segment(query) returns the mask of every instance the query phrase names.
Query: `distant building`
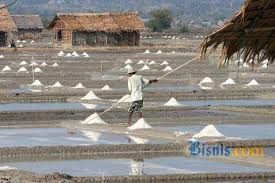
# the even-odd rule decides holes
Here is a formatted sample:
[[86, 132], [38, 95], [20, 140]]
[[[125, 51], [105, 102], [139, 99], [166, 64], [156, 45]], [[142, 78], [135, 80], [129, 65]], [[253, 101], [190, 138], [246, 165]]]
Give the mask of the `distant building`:
[[16, 34], [17, 28], [14, 22], [7, 9], [8, 8], [3, 8], [5, 7], [4, 5], [0, 5], [1, 9], [0, 10], [0, 47], [5, 47], [9, 45], [11, 41], [11, 40], [16, 39]]
[[144, 24], [136, 13], [80, 13], [76, 14], [57, 14], [55, 18], [51, 22], [48, 27], [48, 29], [52, 29], [53, 33], [53, 42], [54, 46], [72, 47], [73, 46], [139, 46], [140, 36], [140, 32], [144, 30]]
[[44, 28], [44, 26], [41, 19], [39, 15], [12, 15], [12, 17], [16, 25], [18, 30], [17, 35], [19, 39], [38, 39], [42, 37], [41, 34]]

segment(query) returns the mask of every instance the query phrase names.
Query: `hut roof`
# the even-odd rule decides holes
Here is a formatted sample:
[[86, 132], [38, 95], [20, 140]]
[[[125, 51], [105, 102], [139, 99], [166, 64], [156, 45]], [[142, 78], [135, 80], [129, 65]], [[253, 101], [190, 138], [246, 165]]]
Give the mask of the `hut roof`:
[[244, 4], [240, 10], [221, 28], [217, 31], [207, 37], [201, 47], [201, 55], [203, 59], [207, 54], [208, 50], [212, 51], [216, 50], [221, 45], [223, 58], [221, 64], [221, 65], [227, 63], [232, 56], [238, 54], [244, 58], [244, 62], [249, 62], [252, 58], [253, 63], [265, 61], [263, 60], [268, 59], [270, 63], [273, 63], [275, 58], [275, 14], [275, 0], [246, 0]]
[[43, 29], [44, 27], [44, 26], [42, 22], [41, 17], [38, 15], [12, 15], [12, 17], [18, 29]]
[[66, 29], [68, 29], [72, 31], [77, 31], [100, 32], [110, 32], [133, 31], [142, 31], [144, 28], [144, 24], [136, 13], [82, 13], [79, 13], [75, 14], [57, 14], [56, 16], [49, 25], [48, 28], [49, 29], [53, 28], [58, 20], [61, 20], [65, 25]]
[[10, 32], [17, 31], [17, 28], [14, 22], [7, 9], [4, 5], [0, 5], [0, 31], [3, 32]]

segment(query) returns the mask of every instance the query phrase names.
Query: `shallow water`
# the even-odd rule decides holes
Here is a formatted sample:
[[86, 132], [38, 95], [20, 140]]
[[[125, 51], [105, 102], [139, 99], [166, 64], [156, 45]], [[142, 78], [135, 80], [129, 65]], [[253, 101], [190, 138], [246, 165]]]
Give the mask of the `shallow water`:
[[151, 143], [155, 144], [168, 143], [168, 142], [154, 140], [148, 139], [144, 139], [131, 136], [130, 137], [126, 136], [109, 133], [106, 132], [102, 133], [90, 131], [76, 131], [76, 134], [70, 134], [67, 129], [63, 128], [26, 128], [22, 129], [0, 129], [0, 147], [22, 147], [45, 146], [58, 146], [62, 145], [67, 146], [86, 145], [105, 144], [144, 144]]
[[110, 160], [84, 160], [74, 161], [76, 160], [60, 161], [25, 162], [15, 163], [5, 163], [0, 166], [8, 166], [15, 167], [21, 170], [26, 170], [38, 173], [48, 173], [59, 172], [69, 174], [75, 176], [108, 176], [131, 175], [161, 175], [176, 174], [205, 173], [240, 173], [268, 171], [267, 169], [255, 168], [246, 166], [242, 166], [217, 162], [210, 161], [201, 159], [196, 159], [181, 157], [170, 157], [168, 158], [159, 158], [147, 160], [141, 160], [143, 159], [135, 160], [126, 159]]

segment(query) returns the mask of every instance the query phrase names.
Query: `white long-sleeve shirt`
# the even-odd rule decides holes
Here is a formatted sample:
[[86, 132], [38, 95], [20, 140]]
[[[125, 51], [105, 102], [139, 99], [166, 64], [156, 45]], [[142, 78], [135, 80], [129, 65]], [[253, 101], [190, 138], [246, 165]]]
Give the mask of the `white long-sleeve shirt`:
[[149, 83], [149, 80], [142, 77], [142, 76], [134, 74], [134, 75], [131, 76], [128, 80], [128, 88], [131, 93], [131, 101], [133, 102], [141, 100], [143, 100], [143, 85], [145, 85]]

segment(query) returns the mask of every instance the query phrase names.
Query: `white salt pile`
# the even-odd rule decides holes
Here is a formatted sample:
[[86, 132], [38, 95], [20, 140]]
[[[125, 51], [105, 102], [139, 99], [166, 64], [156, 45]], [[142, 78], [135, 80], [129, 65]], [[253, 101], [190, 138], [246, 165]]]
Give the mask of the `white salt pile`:
[[205, 77], [200, 83], [201, 84], [209, 83], [213, 83], [214, 81], [210, 78], [209, 77]]
[[39, 80], [35, 80], [31, 85], [32, 86], [44, 86]]
[[20, 66], [24, 66], [28, 65], [26, 61], [22, 61], [19, 65]]
[[250, 66], [246, 63], [245, 63], [241, 66], [244, 68], [249, 68]]
[[35, 41], [33, 40], [29, 43], [35, 43]]
[[168, 66], [162, 71], [166, 71], [164, 72], [168, 71], [172, 71], [173, 69], [169, 66]]
[[173, 51], [172, 50], [171, 54], [175, 54], [177, 52]]
[[84, 89], [86, 87], [81, 83], [80, 83], [73, 88], [77, 89]]
[[93, 114], [86, 119], [85, 121], [81, 122], [81, 124], [86, 124], [84, 125], [89, 124], [108, 124], [104, 121], [103, 121], [97, 113], [95, 113]]
[[71, 55], [75, 57], [79, 57], [79, 55], [75, 50]]
[[21, 41], [19, 40], [15, 41], [18, 43], [21, 43]]
[[131, 101], [131, 96], [128, 94], [124, 96], [119, 100], [118, 99], [118, 103], [130, 103]]
[[1, 168], [0, 166], [0, 171], [4, 171], [17, 170], [17, 168], [8, 166], [2, 166]]
[[141, 65], [146, 63], [142, 60], [141, 60], [136, 64]]
[[102, 88], [100, 89], [104, 91], [109, 91], [113, 89], [109, 87], [111, 86], [108, 85], [106, 85]]
[[224, 137], [224, 135], [219, 132], [214, 125], [209, 125], [207, 126], [201, 131], [197, 134], [193, 136], [193, 138], [197, 138], [208, 137]]
[[123, 68], [121, 69], [123, 70], [127, 70], [132, 68], [132, 66], [131, 65], [127, 65]]
[[73, 55], [71, 53], [67, 53], [66, 56], [67, 57], [71, 57]]
[[98, 141], [102, 135], [103, 134], [91, 131], [82, 130], [80, 131], [84, 134], [83, 135], [87, 137], [93, 141]]
[[150, 67], [146, 64], [139, 70], [150, 70]]
[[234, 80], [231, 78], [227, 79], [224, 83], [221, 84], [224, 85], [232, 85], [236, 84]]
[[55, 63], [51, 66], [53, 67], [57, 67], [60, 66], [56, 63]]
[[54, 88], [60, 88], [64, 86], [59, 82], [58, 81], [53, 85], [51, 86]]
[[143, 53], [146, 54], [152, 53], [148, 50], [147, 50]]
[[129, 138], [137, 144], [147, 144], [149, 141], [149, 139], [145, 139], [133, 136], [128, 136]]
[[125, 61], [126, 66], [128, 64], [133, 64], [132, 60], [129, 59]]
[[160, 50], [155, 54], [162, 54], [162, 51]]
[[35, 66], [33, 67], [40, 65], [34, 61], [30, 64], [30, 66]]
[[161, 66], [168, 65], [170, 64], [166, 61], [163, 61], [161, 64]]
[[262, 62], [264, 64], [268, 64], [269, 62], [267, 59]]
[[44, 62], [39, 66], [44, 67], [48, 66], [49, 65], [45, 62]]
[[22, 43], [27, 43], [27, 41], [25, 40], [23, 40]]
[[148, 64], [151, 65], [155, 65], [157, 63], [154, 61], [152, 61]]
[[0, 58], [5, 58], [4, 55], [0, 55]]
[[27, 73], [28, 71], [25, 67], [21, 67], [17, 72], [22, 72]]
[[142, 118], [138, 120], [135, 124], [128, 128], [130, 130], [146, 129], [151, 129], [152, 127]]
[[165, 106], [182, 106], [175, 98], [171, 98], [168, 102], [163, 105]]
[[80, 99], [83, 100], [99, 100], [100, 98], [95, 95], [93, 91], [90, 91], [87, 95]]
[[36, 73], [42, 73], [42, 70], [39, 68], [35, 68], [33, 72]]
[[9, 67], [9, 66], [5, 66], [2, 70], [2, 72], [9, 72], [13, 70]]
[[263, 64], [261, 67], [261, 69], [267, 69], [268, 67], [268, 65], [267, 64]]
[[254, 78], [251, 82], [246, 85], [247, 86], [256, 86], [260, 85]]
[[21, 44], [18, 46], [21, 47], [21, 48], [25, 46]]
[[66, 54], [62, 51], [61, 50], [58, 54], [58, 56], [64, 56]]
[[82, 55], [83, 56], [87, 58], [90, 57], [85, 51]]

